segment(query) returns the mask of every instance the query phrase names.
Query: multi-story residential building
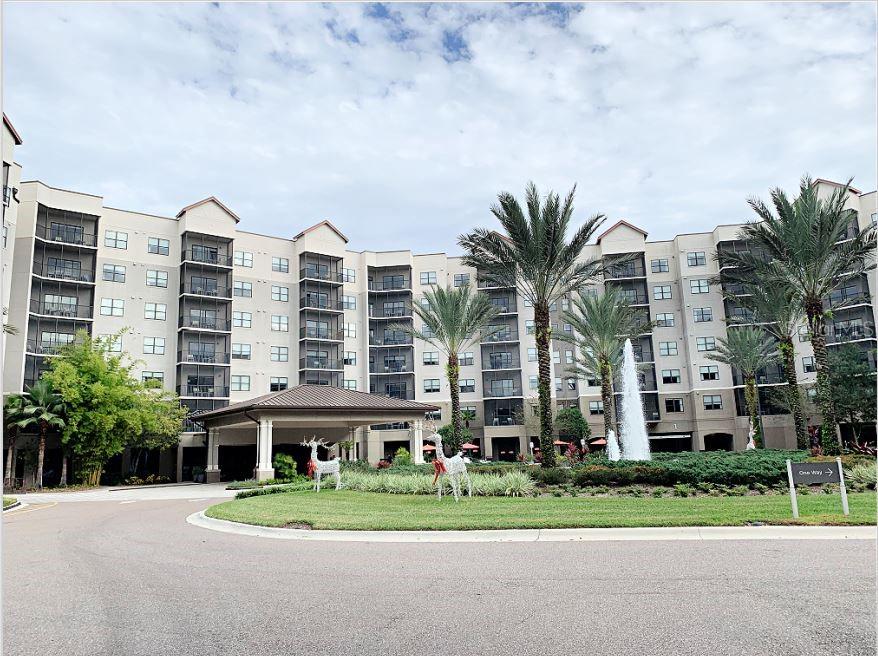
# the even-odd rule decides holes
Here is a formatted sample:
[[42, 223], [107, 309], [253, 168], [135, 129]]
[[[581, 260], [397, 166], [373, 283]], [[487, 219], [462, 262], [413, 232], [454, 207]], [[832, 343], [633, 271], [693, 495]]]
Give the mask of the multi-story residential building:
[[[491, 328], [460, 356], [461, 406], [475, 417], [469, 423], [485, 458], [512, 459], [533, 449], [537, 431], [535, 420], [537, 363], [532, 310], [513, 289], [490, 287], [457, 256], [352, 250], [344, 233], [326, 220], [287, 238], [245, 232], [233, 211], [212, 197], [185, 207], [175, 216], [158, 216], [104, 206], [102, 198], [31, 181], [19, 184], [14, 253], [4, 245], [4, 291], [11, 282], [10, 319], [21, 331], [7, 338], [4, 389], [22, 389], [37, 379], [59, 346], [71, 341], [79, 328], [101, 336], [126, 331], [114, 346], [138, 359], [140, 376], [160, 380], [194, 411], [212, 409], [299, 384], [320, 384], [422, 401], [442, 409], [428, 417], [440, 423], [449, 421], [450, 398], [442, 354], [394, 327], [418, 321], [411, 308], [432, 285], [473, 285], [501, 310]], [[646, 231], [620, 220], [587, 247], [583, 257], [604, 260], [609, 274], [589, 289], [610, 285], [619, 288], [654, 326], [633, 345], [641, 364], [645, 413], [653, 450], [743, 449], [748, 426], [739, 375], [708, 357], [726, 333], [726, 317], [739, 312], [723, 300], [717, 254], [735, 246], [739, 225], [722, 225], [708, 232], [681, 235], [667, 241], [648, 241]], [[851, 298], [858, 302], [834, 314], [830, 342], [856, 342], [875, 364], [874, 280], [864, 277], [827, 298], [827, 308]], [[555, 405], [579, 405], [596, 438], [603, 436], [602, 408], [599, 384], [570, 374], [574, 347], [556, 338], [552, 344]], [[407, 424], [372, 425], [369, 440], [357, 430], [355, 454], [375, 462], [412, 443]], [[162, 455], [162, 469], [186, 477], [206, 460], [205, 436], [198, 422], [187, 422], [177, 452]], [[784, 383], [774, 369], [760, 376], [766, 446], [794, 447], [792, 420], [772, 405], [767, 389]], [[876, 221], [876, 193], [851, 192], [849, 203], [858, 216], [854, 231]], [[800, 381], [813, 382], [813, 355], [805, 332], [796, 346]], [[220, 459], [253, 459], [252, 446], [220, 446]], [[565, 299], [551, 310], [556, 335], [572, 330], [562, 317], [570, 302]], [[821, 181], [821, 192], [829, 192], [836, 183]]]

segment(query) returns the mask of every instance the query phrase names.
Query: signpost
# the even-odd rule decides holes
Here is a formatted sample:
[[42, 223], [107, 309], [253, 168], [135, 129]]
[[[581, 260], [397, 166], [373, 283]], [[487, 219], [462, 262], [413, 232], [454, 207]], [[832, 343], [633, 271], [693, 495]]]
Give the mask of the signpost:
[[836, 458], [835, 463], [825, 462], [793, 463], [789, 460], [786, 460], [793, 518], [799, 518], [798, 506], [795, 485], [800, 484], [809, 485], [814, 484], [839, 483], [843, 513], [846, 517], [849, 513], [849, 509], [842, 465], [840, 458]]

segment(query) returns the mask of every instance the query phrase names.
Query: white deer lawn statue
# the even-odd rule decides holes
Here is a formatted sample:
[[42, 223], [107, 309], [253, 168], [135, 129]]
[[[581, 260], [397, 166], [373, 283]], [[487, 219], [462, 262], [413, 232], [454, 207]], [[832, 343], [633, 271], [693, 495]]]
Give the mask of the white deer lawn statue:
[[446, 458], [443, 451], [442, 438], [438, 432], [433, 431], [432, 435], [427, 438], [433, 442], [436, 448], [434, 464], [435, 473], [434, 484], [439, 483], [437, 495], [440, 500], [444, 484], [442, 478], [444, 477], [449, 480], [455, 501], [458, 502], [461, 492], [461, 478], [467, 482], [468, 496], [472, 497], [472, 483], [466, 468], [466, 464], [462, 452], [459, 452], [451, 458]]
[[311, 457], [308, 464], [307, 474], [314, 477], [314, 491], [320, 492], [322, 475], [334, 475], [336, 478], [336, 490], [341, 489], [340, 466], [340, 460], [336, 458], [326, 461], [319, 460], [317, 450], [319, 446], [327, 447], [323, 439], [317, 440], [315, 435], [312, 439], [302, 442], [303, 446], [310, 447], [311, 451]]

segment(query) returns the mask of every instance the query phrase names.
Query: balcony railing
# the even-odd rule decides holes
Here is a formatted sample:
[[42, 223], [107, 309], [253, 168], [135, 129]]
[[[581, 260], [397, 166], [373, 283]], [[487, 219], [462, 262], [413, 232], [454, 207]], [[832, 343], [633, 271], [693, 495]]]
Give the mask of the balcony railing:
[[504, 358], [489, 356], [487, 359], [483, 356], [483, 370], [507, 370], [520, 368], [520, 359], [516, 357]]
[[327, 270], [323, 270], [316, 267], [312, 267], [306, 266], [300, 270], [300, 279], [313, 279], [337, 283], [341, 283], [345, 282], [345, 277], [340, 271]]
[[215, 253], [210, 251], [192, 250], [184, 250], [181, 255], [181, 260], [226, 267], [231, 267], [233, 260], [232, 256], [219, 253]]
[[412, 316], [411, 305], [405, 304], [401, 307], [392, 307], [386, 308], [381, 306], [377, 307], [370, 305], [369, 308], [369, 318], [376, 319], [384, 319], [408, 317]]
[[26, 352], [29, 353], [43, 355], [56, 355], [67, 343], [42, 342], [37, 340], [26, 340]]
[[227, 332], [231, 331], [231, 320], [186, 316], [180, 316], [179, 328], [189, 328], [220, 331]]
[[181, 283], [180, 288], [180, 294], [187, 294], [196, 295], [214, 298], [232, 298], [232, 289], [228, 287], [216, 287], [208, 285], [185, 283]]
[[498, 285], [493, 282], [486, 280], [480, 277], [477, 281], [477, 289], [509, 289], [514, 286], [502, 285]]
[[615, 279], [640, 278], [645, 277], [645, 269], [642, 263], [638, 262], [630, 262], [623, 264], [611, 264], [607, 266], [604, 276], [604, 280]]
[[410, 279], [406, 278], [401, 281], [390, 281], [386, 282], [382, 281], [369, 281], [368, 285], [369, 291], [382, 291], [405, 290], [411, 290], [411, 283]]
[[507, 330], [503, 330], [487, 333], [483, 333], [481, 341], [484, 343], [518, 341], [518, 333], [517, 329], [509, 329]]
[[517, 307], [517, 303], [513, 300], [505, 300], [491, 299], [492, 305], [501, 314], [514, 313], [518, 313]]
[[519, 422], [515, 416], [493, 414], [487, 417], [486, 420], [488, 426], [510, 426], [519, 425]]
[[299, 332], [300, 338], [305, 339], [336, 341], [344, 341], [344, 335], [342, 331], [319, 328], [311, 327], [301, 327]]
[[369, 370], [370, 374], [386, 374], [409, 373], [413, 372], [413, 365], [408, 362], [389, 362], [387, 363], [370, 363]]
[[313, 309], [331, 311], [336, 311], [340, 312], [344, 310], [343, 303], [342, 301], [327, 299], [315, 296], [309, 296], [307, 295], [300, 298], [300, 309]]
[[182, 397], [215, 398], [229, 396], [229, 388], [212, 385], [190, 385], [186, 384], [177, 386], [177, 394]]
[[33, 265], [33, 272], [35, 275], [58, 280], [64, 280], [76, 282], [81, 282], [94, 283], [94, 275], [91, 271], [79, 269], [74, 269], [63, 267], [50, 266], [36, 260]]
[[494, 383], [486, 382], [484, 389], [484, 396], [487, 398], [497, 398], [522, 396], [522, 389], [520, 385], [501, 385]]
[[413, 390], [381, 390], [375, 387], [370, 388], [370, 393], [384, 395], [393, 398], [405, 400], [414, 400], [415, 395]]
[[412, 337], [408, 335], [404, 335], [406, 336], [396, 337], [370, 336], [369, 340], [369, 344], [373, 346], [397, 346], [412, 345]]
[[193, 433], [201, 433], [206, 432], [204, 426], [192, 419], [187, 418], [183, 420], [182, 428], [182, 432]]
[[331, 370], [342, 370], [343, 366], [341, 360], [330, 359], [319, 357], [306, 357], [299, 358], [299, 369], [306, 369]]
[[33, 298], [30, 302], [30, 312], [32, 313], [57, 317], [75, 319], [91, 319], [93, 315], [92, 306], [86, 304], [78, 305], [54, 302], [41, 301]]
[[649, 298], [647, 294], [634, 293], [630, 293], [623, 290], [620, 293], [620, 297], [624, 300], [630, 305], [645, 305], [649, 303]]
[[87, 233], [79, 229], [79, 226], [66, 226], [56, 227], [41, 225], [36, 225], [35, 232], [36, 237], [45, 241], [73, 245], [88, 246], [86, 247], [97, 247], [97, 236], [93, 233]]
[[826, 305], [830, 308], [836, 308], [847, 305], [867, 304], [871, 302], [871, 295], [866, 291], [858, 290], [855, 292], [847, 292], [839, 293], [833, 292], [826, 300]]
[[187, 364], [230, 364], [230, 353], [215, 352], [213, 353], [205, 352], [199, 352], [177, 351], [177, 362]]

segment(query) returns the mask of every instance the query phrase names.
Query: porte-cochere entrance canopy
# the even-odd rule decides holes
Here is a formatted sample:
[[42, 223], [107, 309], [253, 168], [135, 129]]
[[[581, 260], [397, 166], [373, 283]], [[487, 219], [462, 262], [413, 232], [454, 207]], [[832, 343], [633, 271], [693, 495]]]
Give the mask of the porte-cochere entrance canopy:
[[377, 435], [373, 440], [369, 426], [397, 422], [409, 422], [411, 426], [411, 451], [415, 462], [423, 462], [423, 422], [425, 413], [440, 409], [433, 405], [339, 388], [319, 385], [302, 385], [239, 402], [225, 407], [193, 414], [190, 418], [203, 425], [208, 435], [207, 464], [207, 481], [220, 480], [219, 451], [220, 446], [254, 446], [251, 457], [254, 477], [263, 480], [275, 476], [272, 461], [275, 450], [284, 445], [291, 447], [314, 435], [332, 444], [350, 439], [355, 445], [350, 458], [363, 457], [377, 461], [379, 446]]

